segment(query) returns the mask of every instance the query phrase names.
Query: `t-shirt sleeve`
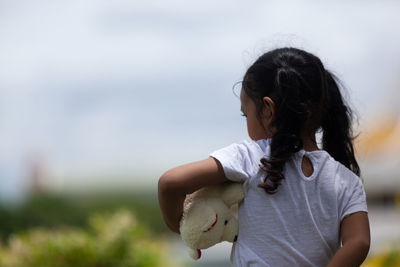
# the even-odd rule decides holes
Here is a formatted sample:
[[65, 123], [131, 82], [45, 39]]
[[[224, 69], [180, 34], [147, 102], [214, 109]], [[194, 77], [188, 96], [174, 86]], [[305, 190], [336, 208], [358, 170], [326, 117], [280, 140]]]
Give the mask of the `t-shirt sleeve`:
[[339, 195], [339, 212], [340, 222], [345, 217], [350, 214], [361, 211], [368, 212], [367, 207], [366, 196], [364, 188], [361, 179], [353, 174], [351, 174], [351, 177], [346, 177], [347, 179], [341, 181], [341, 189]]
[[244, 182], [253, 175], [259, 169], [257, 163], [260, 161], [256, 159], [258, 153], [259, 148], [256, 143], [245, 140], [239, 143], [235, 143], [223, 148], [210, 153], [210, 156], [218, 160], [222, 166], [226, 177], [228, 179], [235, 182]]

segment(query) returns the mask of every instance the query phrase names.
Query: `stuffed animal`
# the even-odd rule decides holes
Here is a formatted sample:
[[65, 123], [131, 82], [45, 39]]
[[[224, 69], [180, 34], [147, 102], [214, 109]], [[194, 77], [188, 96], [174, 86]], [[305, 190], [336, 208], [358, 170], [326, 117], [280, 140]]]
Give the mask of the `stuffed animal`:
[[190, 248], [189, 255], [196, 260], [201, 257], [201, 249], [206, 249], [222, 241], [235, 242], [237, 238], [238, 230], [238, 222], [231, 207], [243, 200], [244, 194], [241, 183], [224, 183], [217, 185], [203, 188], [191, 194], [186, 196], [184, 204], [183, 214], [180, 223], [180, 233], [184, 243]]

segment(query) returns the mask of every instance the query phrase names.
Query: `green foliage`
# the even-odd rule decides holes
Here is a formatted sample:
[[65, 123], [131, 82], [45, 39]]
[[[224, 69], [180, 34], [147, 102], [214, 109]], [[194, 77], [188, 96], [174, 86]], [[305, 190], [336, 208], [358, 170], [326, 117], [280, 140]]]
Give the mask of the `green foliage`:
[[154, 233], [163, 233], [167, 232], [160, 213], [156, 196], [154, 192], [145, 192], [141, 193], [135, 192], [122, 192], [117, 193], [103, 193], [79, 195], [75, 196], [46, 194], [42, 194], [32, 195], [27, 201], [12, 209], [0, 206], [0, 239], [6, 241], [11, 233], [26, 231], [27, 229], [41, 227], [56, 227], [62, 225], [66, 225], [86, 228], [90, 214], [102, 212], [111, 212], [122, 208], [133, 212], [141, 222], [146, 224]]
[[150, 266], [177, 266], [176, 262], [172, 264], [167, 256], [166, 246], [162, 240], [154, 239], [143, 225], [137, 222], [134, 216], [128, 210], [122, 210], [112, 214], [98, 214], [90, 217], [88, 230], [70, 227], [59, 227], [52, 229], [39, 228], [29, 230], [28, 232], [12, 235], [7, 246], [3, 245], [0, 248], [0, 266], [9, 267], [48, 267], [52, 266], [63, 267], [126, 267], [135, 266], [139, 267]]

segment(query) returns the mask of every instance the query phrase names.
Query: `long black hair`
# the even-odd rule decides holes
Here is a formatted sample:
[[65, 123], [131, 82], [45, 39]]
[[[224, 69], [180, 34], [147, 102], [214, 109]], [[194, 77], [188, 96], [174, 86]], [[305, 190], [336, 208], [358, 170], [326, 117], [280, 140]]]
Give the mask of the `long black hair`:
[[316, 131], [322, 130], [322, 149], [326, 150], [334, 159], [340, 162], [359, 176], [360, 170], [354, 155], [352, 127], [352, 112], [342, 97], [339, 86], [340, 82], [337, 77], [325, 69], [320, 59], [312, 54], [297, 48], [286, 47], [269, 51], [258, 58], [245, 73], [242, 83], [242, 90], [255, 102], [258, 118], [261, 122], [263, 107], [263, 97], [268, 96], [275, 102], [275, 112], [273, 122], [275, 130], [270, 145], [271, 150], [269, 158], [262, 158], [260, 162], [262, 169], [266, 170], [267, 174], [263, 182], [259, 186], [265, 189], [266, 193], [272, 194], [276, 192], [279, 185], [284, 178], [283, 171], [284, 164], [292, 155], [303, 147], [301, 135], [305, 133], [315, 135]]

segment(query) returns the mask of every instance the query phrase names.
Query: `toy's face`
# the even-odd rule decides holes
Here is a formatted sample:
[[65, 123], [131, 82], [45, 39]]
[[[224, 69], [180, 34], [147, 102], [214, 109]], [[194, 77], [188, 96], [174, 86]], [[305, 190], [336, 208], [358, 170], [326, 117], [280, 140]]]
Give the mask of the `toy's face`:
[[183, 240], [190, 249], [190, 256], [194, 259], [199, 259], [201, 256], [201, 249], [205, 249], [223, 241], [235, 242], [237, 238], [238, 228], [238, 224], [237, 220], [234, 216], [232, 210], [219, 198], [212, 198], [199, 200], [186, 207], [187, 208], [186, 212], [181, 220], [180, 227], [180, 233]]
[[238, 224], [236, 219], [230, 214], [225, 214], [225, 212], [219, 213], [221, 214], [216, 213], [215, 217], [215, 221], [206, 229], [208, 230], [203, 231], [198, 241], [197, 246], [198, 249], [203, 249], [208, 248], [220, 242], [225, 241], [232, 242], [236, 241], [238, 229]]
[[199, 231], [199, 237], [197, 241], [194, 245], [198, 249], [204, 249], [223, 241], [233, 242], [237, 239], [238, 225], [237, 220], [233, 216], [231, 211], [226, 205], [222, 203], [213, 203], [212, 207], [213, 207], [212, 211], [204, 214], [200, 219], [204, 220], [204, 224], [200, 227]]
[[235, 184], [221, 185], [202, 189], [198, 191], [186, 198], [183, 215], [180, 221], [180, 233], [183, 240], [189, 248], [189, 255], [194, 259], [199, 259], [201, 256], [201, 249], [205, 249], [223, 241], [235, 242], [237, 238], [238, 228], [238, 224], [237, 220], [234, 216], [232, 209], [232, 205], [237, 204], [243, 199], [244, 194], [243, 189], [241, 184], [233, 183]]

